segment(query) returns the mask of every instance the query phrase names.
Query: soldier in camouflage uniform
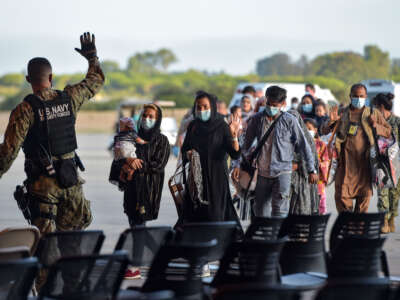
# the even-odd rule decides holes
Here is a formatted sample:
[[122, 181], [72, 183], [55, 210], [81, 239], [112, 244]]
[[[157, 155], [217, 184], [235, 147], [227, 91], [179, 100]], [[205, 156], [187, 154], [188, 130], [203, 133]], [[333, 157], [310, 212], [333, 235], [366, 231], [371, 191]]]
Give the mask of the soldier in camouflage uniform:
[[[31, 171], [33, 165], [40, 165], [39, 160], [32, 155], [38, 146], [37, 141], [44, 138], [48, 143], [43, 146], [49, 151], [57, 173], [57, 166], [65, 162], [75, 161], [76, 140], [75, 131], [75, 117], [82, 105], [96, 94], [104, 84], [104, 75], [100, 67], [96, 51], [94, 35], [87, 33], [81, 36], [81, 49], [75, 49], [88, 60], [89, 66], [86, 78], [77, 84], [66, 86], [63, 92], [52, 89], [52, 72], [50, 63], [44, 58], [34, 58], [29, 62], [27, 80], [31, 84], [33, 93], [25, 98], [11, 113], [9, 121], [4, 137], [4, 141], [0, 146], [0, 178], [8, 171], [22, 146], [25, 153], [25, 170], [27, 174], [27, 186], [32, 214], [30, 222], [39, 228], [42, 234], [51, 232], [83, 229], [90, 225], [92, 218], [89, 201], [85, 198], [82, 188], [83, 180], [78, 175], [75, 162], [71, 171], [76, 175], [74, 180], [69, 180], [69, 184], [60, 184], [59, 176], [51, 176], [43, 170], [44, 166], [39, 166], [35, 175]], [[43, 126], [45, 120], [47, 124], [46, 128], [48, 135], [34, 133], [36, 126]], [[36, 285], [41, 286], [43, 280], [39, 279]], [[36, 110], [35, 104], [44, 106]], [[54, 149], [59, 155], [53, 157]], [[63, 124], [68, 124], [69, 128], [63, 128]], [[56, 102], [61, 104], [50, 106]], [[50, 135], [57, 141], [52, 141]], [[65, 149], [71, 152], [65, 153]], [[71, 147], [71, 143], [75, 145]]]
[[[400, 192], [400, 184], [398, 181], [396, 188], [390, 188], [378, 189], [378, 210], [386, 212], [385, 219], [384, 227], [382, 229], [383, 233], [395, 232], [395, 217], [398, 216], [398, 211]], [[392, 114], [393, 101], [394, 95], [390, 93], [386, 94], [379, 93], [373, 100], [373, 103], [382, 114], [385, 118], [387, 122], [391, 125], [393, 135], [398, 143], [400, 143], [400, 118]]]

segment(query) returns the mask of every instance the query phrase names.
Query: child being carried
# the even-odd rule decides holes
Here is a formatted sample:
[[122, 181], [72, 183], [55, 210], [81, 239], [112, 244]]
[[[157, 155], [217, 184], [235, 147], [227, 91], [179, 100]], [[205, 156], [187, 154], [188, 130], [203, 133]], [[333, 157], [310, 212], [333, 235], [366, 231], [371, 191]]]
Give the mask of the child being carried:
[[[117, 161], [122, 159], [137, 158], [136, 151], [136, 144], [146, 144], [147, 142], [140, 138], [137, 133], [135, 129], [135, 125], [132, 119], [127, 117], [124, 117], [119, 120], [119, 129], [118, 134], [114, 138], [114, 145], [113, 150], [114, 160]], [[135, 170], [128, 165], [126, 163], [119, 174], [119, 181], [124, 182], [130, 181], [132, 178]], [[110, 177], [110, 181], [115, 184], [117, 184], [115, 176], [114, 179]]]

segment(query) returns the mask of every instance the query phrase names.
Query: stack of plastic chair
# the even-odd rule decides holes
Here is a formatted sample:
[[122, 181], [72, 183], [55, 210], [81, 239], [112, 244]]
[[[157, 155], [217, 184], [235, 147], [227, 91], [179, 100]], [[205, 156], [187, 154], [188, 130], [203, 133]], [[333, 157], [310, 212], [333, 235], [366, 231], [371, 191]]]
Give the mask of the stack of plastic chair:
[[38, 271], [38, 262], [36, 258], [25, 258], [27, 259], [14, 260], [7, 262], [0, 262], [0, 300], [27, 300], [28, 295], [32, 288], [34, 280]]
[[256, 240], [268, 240], [273, 241], [278, 239], [280, 230], [283, 222], [284, 222], [285, 218], [281, 217], [254, 217], [250, 225], [246, 231], [244, 239], [247, 241]]
[[281, 229], [280, 235], [289, 237], [283, 248], [280, 257], [280, 263], [282, 275], [282, 282], [286, 285], [295, 287], [304, 290], [314, 290], [322, 287], [325, 283], [327, 276], [327, 255], [325, 247], [325, 232], [330, 214], [326, 215], [289, 215], [284, 222]]
[[75, 300], [82, 299], [95, 300], [104, 300], [115, 299], [121, 285], [128, 262], [127, 254], [123, 251], [119, 251], [112, 254], [106, 255], [87, 255], [71, 257], [64, 257], [60, 259], [54, 264], [50, 268], [48, 279], [40, 291], [38, 298], [39, 300], [50, 299]]

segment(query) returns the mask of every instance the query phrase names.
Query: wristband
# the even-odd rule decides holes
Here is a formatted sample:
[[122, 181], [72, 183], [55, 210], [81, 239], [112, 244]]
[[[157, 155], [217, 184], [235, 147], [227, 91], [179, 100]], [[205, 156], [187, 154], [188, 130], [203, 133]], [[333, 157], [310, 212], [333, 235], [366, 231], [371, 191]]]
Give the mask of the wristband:
[[238, 142], [238, 137], [235, 137], [232, 139], [235, 143], [235, 141]]

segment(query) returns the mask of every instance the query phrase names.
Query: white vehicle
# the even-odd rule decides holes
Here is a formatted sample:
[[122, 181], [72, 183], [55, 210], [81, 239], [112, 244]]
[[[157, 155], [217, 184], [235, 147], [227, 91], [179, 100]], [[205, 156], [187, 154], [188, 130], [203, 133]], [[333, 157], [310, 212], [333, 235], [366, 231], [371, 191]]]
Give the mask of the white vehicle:
[[[264, 95], [267, 88], [274, 85], [277, 85], [287, 90], [287, 105], [286, 110], [291, 104], [291, 99], [296, 96], [299, 100], [304, 96], [305, 92], [305, 83], [240, 83], [237, 87], [234, 94], [229, 107], [236, 105], [240, 105], [240, 101], [243, 95], [242, 92], [243, 88], [249, 85], [253, 86], [257, 90], [262, 90]], [[318, 85], [314, 85], [316, 92], [316, 98], [321, 98], [326, 104], [335, 105], [338, 103], [336, 99], [329, 89], [321, 89]]]
[[167, 137], [169, 142], [171, 146], [175, 145], [177, 137], [178, 127], [177, 123], [175, 119], [171, 117], [163, 117], [161, 123], [161, 129], [160, 127], [162, 134], [163, 134]]
[[395, 115], [400, 116], [400, 104], [398, 100], [396, 98], [400, 98], [400, 85], [390, 80], [378, 79], [372, 79], [368, 80], [365, 80], [361, 82], [361, 83], [365, 85], [367, 89], [367, 94], [370, 101], [372, 101], [375, 96], [380, 93], [391, 93], [395, 95], [395, 101], [393, 103], [393, 108], [392, 110]]

